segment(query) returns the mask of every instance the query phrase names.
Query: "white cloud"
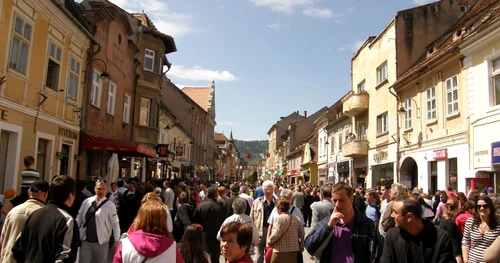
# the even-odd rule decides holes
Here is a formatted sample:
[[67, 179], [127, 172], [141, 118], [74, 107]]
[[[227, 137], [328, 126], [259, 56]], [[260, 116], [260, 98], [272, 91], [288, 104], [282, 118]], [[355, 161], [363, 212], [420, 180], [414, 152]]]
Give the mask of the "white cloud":
[[413, 2], [417, 5], [422, 5], [429, 4], [427, 3], [438, 1], [436, 0], [413, 0]]
[[110, 0], [115, 4], [128, 12], [135, 13], [144, 11], [154, 23], [158, 30], [175, 38], [178, 38], [191, 33], [198, 31], [192, 24], [192, 16], [188, 14], [172, 12], [164, 0]]
[[328, 19], [333, 17], [333, 13], [329, 9], [325, 9], [312, 7], [309, 7], [305, 9], [301, 12], [306, 16], [309, 17], [319, 18]]
[[362, 46], [365, 41], [359, 40], [357, 40], [350, 44], [337, 48], [337, 51], [344, 51], [349, 50], [353, 52], [355, 52]]
[[217, 125], [220, 126], [230, 126], [238, 124], [236, 122], [226, 121], [220, 121], [222, 122], [217, 122]]
[[239, 80], [236, 76], [227, 71], [221, 71], [205, 69], [199, 66], [195, 66], [191, 68], [186, 67], [182, 65], [175, 65], [175, 63], [167, 74], [169, 77], [173, 77], [187, 80], [198, 81], [224, 81], [229, 82]]
[[274, 12], [289, 14], [293, 13], [294, 12], [296, 8], [303, 8], [311, 5], [315, 2], [312, 0], [249, 0], [252, 2], [257, 6], [261, 7], [265, 7], [269, 8]]
[[274, 23], [272, 24], [267, 24], [266, 27], [268, 27], [270, 29], [274, 30], [278, 30], [289, 26], [289, 24], [282, 24], [278, 23]]

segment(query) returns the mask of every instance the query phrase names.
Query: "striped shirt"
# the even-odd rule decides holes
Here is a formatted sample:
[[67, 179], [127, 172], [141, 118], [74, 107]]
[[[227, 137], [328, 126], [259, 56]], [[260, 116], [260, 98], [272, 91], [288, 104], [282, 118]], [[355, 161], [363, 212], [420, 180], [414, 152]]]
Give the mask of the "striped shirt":
[[483, 257], [484, 252], [495, 240], [500, 234], [500, 219], [497, 219], [497, 224], [496, 228], [487, 232], [486, 234], [482, 235], [479, 230], [477, 225], [474, 222], [474, 218], [470, 218], [466, 221], [462, 243], [462, 247], [469, 248], [469, 252], [468, 263], [479, 263], [484, 262]]
[[21, 173], [22, 181], [22, 188], [30, 188], [31, 184], [42, 177], [40, 175], [36, 170], [30, 169], [26, 169]]

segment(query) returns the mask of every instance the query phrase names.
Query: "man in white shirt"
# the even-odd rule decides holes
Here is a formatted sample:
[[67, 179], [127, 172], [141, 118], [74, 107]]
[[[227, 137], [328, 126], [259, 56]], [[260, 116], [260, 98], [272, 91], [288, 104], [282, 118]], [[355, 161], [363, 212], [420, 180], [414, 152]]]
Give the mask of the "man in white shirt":
[[248, 190], [247, 186], [243, 185], [244, 186], [241, 186], [239, 191], [240, 193], [239, 197], [240, 197], [246, 200], [248, 204], [247, 205], [251, 208], [254, 200], [251, 196], [248, 195]]
[[208, 196], [208, 191], [207, 184], [204, 182], [200, 182], [200, 187], [201, 191], [199, 192], [200, 202], [203, 202], [208, 201], [207, 194]]
[[115, 242], [113, 247], [115, 252], [118, 247], [120, 238], [120, 230], [119, 221], [114, 203], [108, 201], [105, 196], [107, 192], [107, 186], [105, 181], [97, 180], [95, 187], [96, 195], [87, 199], [83, 202], [76, 219], [79, 228], [80, 236], [82, 242], [80, 250], [80, 263], [88, 263], [92, 262], [107, 263], [107, 259], [109, 246], [109, 238], [113, 232]]
[[174, 209], [175, 195], [174, 191], [170, 188], [170, 183], [168, 180], [163, 183], [163, 186], [165, 190], [163, 193], [163, 197], [165, 205], [167, 206], [171, 215], [174, 215], [173, 211]]

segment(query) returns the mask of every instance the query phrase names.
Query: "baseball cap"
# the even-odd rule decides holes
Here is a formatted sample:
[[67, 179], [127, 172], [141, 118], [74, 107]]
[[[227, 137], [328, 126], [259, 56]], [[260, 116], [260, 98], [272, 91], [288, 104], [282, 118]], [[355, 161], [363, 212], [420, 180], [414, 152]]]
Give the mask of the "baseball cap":
[[162, 191], [163, 190], [159, 187], [156, 187], [155, 190], [155, 194], [157, 195], [161, 195]]
[[45, 181], [41, 179], [39, 179], [32, 183], [29, 189], [32, 192], [48, 192], [50, 187], [50, 185]]
[[493, 191], [494, 191], [492, 187], [488, 187], [487, 192], [489, 193], [493, 193]]
[[240, 189], [238, 186], [239, 185], [233, 185], [232, 187], [231, 185], [230, 191], [233, 193], [238, 193]]

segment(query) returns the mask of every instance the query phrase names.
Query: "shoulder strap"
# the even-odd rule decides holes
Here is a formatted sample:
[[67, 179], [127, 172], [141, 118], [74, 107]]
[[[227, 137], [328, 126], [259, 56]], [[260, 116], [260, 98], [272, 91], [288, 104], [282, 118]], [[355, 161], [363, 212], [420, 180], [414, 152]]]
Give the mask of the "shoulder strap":
[[290, 220], [289, 224], [287, 228], [275, 242], [271, 245], [269, 246], [271, 247], [279, 241], [289, 229], [291, 225], [293, 218], [290, 214]]
[[148, 259], [149, 258], [145, 257], [144, 258], [141, 262], [141, 263], [145, 263]]
[[290, 212], [291, 216], [292, 215], [295, 209], [295, 206], [293, 206], [291, 211]]
[[[103, 201], [96, 209], [89, 217], [86, 221], [84, 225], [83, 224], [83, 228], [85, 228], [89, 222], [91, 218], [92, 219], [95, 216], [96, 212], [109, 200], [107, 199]], [[90, 207], [89, 208], [90, 210]]]

